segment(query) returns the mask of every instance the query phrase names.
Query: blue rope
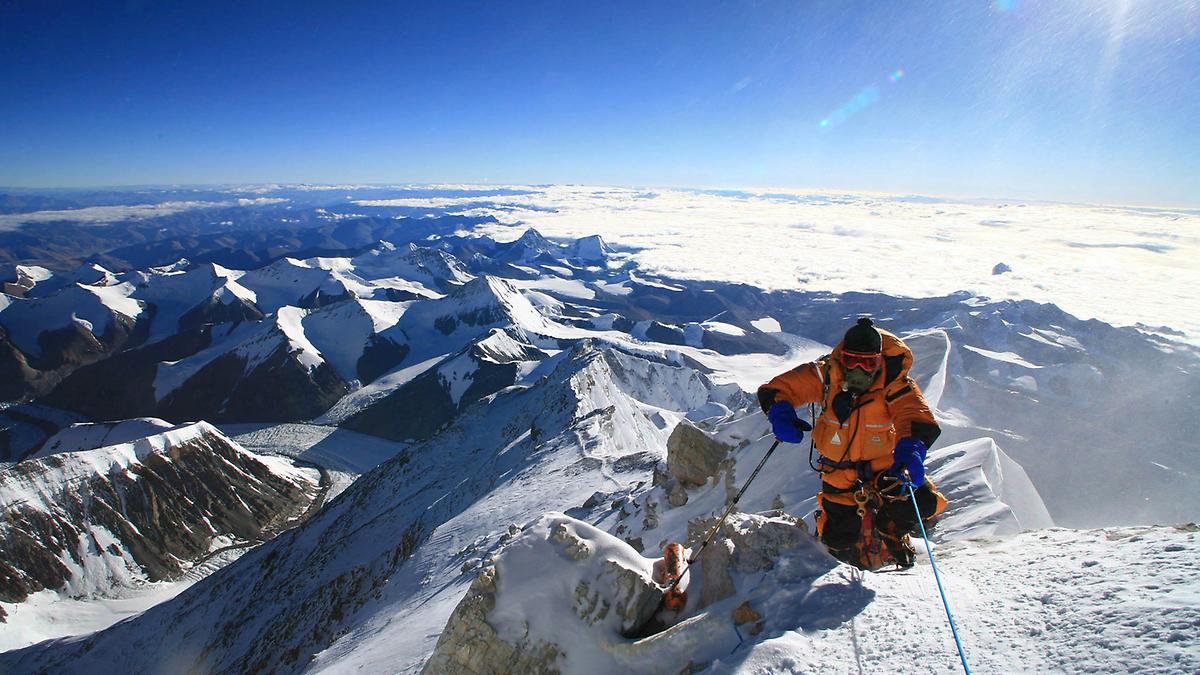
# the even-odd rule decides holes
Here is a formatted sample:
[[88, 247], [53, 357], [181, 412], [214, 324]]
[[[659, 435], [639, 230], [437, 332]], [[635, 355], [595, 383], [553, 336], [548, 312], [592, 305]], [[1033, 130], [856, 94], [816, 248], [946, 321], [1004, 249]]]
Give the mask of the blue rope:
[[966, 675], [970, 675], [970, 670], [965, 655], [947, 599], [934, 558], [927, 534], [923, 523], [923, 519], [918, 506], [912, 482], [905, 479], [905, 484], [909, 491], [912, 503], [917, 516], [917, 520], [930, 560], [941, 597], [949, 622], [962, 664]]

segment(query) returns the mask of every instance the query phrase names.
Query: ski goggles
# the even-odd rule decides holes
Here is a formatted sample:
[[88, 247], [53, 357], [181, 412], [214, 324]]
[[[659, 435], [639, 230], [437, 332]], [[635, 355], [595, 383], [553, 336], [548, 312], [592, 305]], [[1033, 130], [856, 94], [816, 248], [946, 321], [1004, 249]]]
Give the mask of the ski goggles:
[[882, 355], [878, 353], [871, 354], [845, 351], [840, 354], [840, 361], [844, 368], [848, 370], [856, 368], [860, 368], [869, 373], [878, 369], [882, 363]]

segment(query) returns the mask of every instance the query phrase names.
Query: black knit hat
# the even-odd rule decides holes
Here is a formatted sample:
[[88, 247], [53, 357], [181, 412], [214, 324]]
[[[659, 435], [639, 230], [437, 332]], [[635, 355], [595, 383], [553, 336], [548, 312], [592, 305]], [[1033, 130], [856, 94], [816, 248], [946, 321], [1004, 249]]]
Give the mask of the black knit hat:
[[878, 330], [873, 327], [873, 323], [870, 318], [864, 317], [858, 319], [857, 323], [846, 332], [843, 342], [843, 350], [853, 352], [868, 354], [881, 353], [882, 349], [882, 337]]

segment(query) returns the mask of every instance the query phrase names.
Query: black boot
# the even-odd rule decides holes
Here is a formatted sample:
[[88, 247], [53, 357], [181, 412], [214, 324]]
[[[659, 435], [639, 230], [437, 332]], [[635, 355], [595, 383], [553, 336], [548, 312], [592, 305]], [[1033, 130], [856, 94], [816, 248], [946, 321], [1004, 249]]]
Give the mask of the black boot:
[[842, 562], [844, 562], [860, 569], [863, 569], [859, 553], [856, 546], [842, 547], [832, 547], [827, 545], [827, 550], [833, 557]]
[[898, 538], [893, 538], [888, 535], [884, 535], [883, 537], [889, 552], [894, 560], [898, 568], [903, 569], [908, 569], [914, 566], [915, 562], [915, 549], [911, 543], [910, 537], [906, 534]]

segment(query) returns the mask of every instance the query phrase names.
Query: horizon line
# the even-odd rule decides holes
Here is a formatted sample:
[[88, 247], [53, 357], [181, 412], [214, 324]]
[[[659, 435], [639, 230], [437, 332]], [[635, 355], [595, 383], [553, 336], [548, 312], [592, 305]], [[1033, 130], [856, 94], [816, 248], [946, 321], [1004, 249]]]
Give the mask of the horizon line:
[[30, 186], [0, 185], [2, 191], [46, 192], [142, 190], [146, 189], [257, 188], [272, 186], [281, 189], [304, 187], [335, 189], [476, 188], [538, 188], [561, 187], [614, 188], [637, 190], [667, 190], [701, 192], [712, 191], [739, 191], [765, 196], [770, 193], [814, 194], [837, 193], [871, 196], [902, 197], [919, 197], [964, 202], [1017, 202], [1071, 206], [1171, 210], [1192, 212], [1200, 216], [1200, 202], [1190, 204], [1180, 203], [1097, 202], [1047, 198], [1035, 198], [1015, 196], [990, 196], [912, 191], [896, 192], [856, 188], [825, 187], [709, 185], [608, 184], [585, 182], [452, 182], [443, 181], [413, 182], [320, 181], [264, 181], [258, 182], [192, 183], [141, 183], [52, 186]]

